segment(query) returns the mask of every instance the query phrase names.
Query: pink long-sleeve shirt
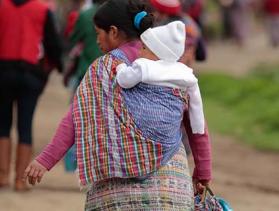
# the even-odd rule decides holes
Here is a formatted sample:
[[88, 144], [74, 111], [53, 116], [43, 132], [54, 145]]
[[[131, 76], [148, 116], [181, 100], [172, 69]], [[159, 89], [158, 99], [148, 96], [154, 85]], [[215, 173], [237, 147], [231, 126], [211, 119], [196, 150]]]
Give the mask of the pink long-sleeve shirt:
[[[60, 123], [52, 140], [36, 158], [37, 161], [49, 170], [60, 160], [61, 160], [70, 147], [74, 144], [75, 140], [74, 133], [74, 126], [72, 114], [72, 107], [71, 105], [67, 113]], [[205, 128], [205, 133], [201, 135], [199, 134], [193, 134], [191, 129], [189, 117], [188, 112], [185, 112], [183, 123], [185, 127], [188, 137], [194, 159], [195, 165], [194, 173], [193, 174], [193, 178], [201, 180], [211, 180], [211, 146], [207, 128]], [[132, 61], [136, 59], [137, 54], [138, 44], [134, 42], [129, 44], [129, 51], [125, 52], [126, 49], [124, 45], [121, 49], [127, 54], [129, 60]]]

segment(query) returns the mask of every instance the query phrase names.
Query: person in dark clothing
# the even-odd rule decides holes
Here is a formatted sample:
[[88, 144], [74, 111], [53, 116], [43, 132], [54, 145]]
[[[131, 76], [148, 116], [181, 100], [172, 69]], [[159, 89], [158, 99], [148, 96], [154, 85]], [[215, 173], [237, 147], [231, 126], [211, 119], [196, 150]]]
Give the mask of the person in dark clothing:
[[16, 158], [15, 191], [24, 191], [28, 189], [26, 185], [22, 180], [22, 176], [27, 165], [31, 158], [32, 146], [32, 123], [34, 111], [38, 100], [47, 82], [48, 76], [51, 70], [55, 68], [62, 71], [62, 48], [60, 41], [53, 19], [53, 14], [44, 3], [38, 0], [2, 0], [0, 4], [0, 188], [5, 187], [9, 185], [9, 176], [11, 153], [11, 142], [10, 133], [13, 117], [13, 105], [16, 104], [17, 112], [17, 118], [18, 140]]
[[249, 34], [250, 22], [249, 20], [251, 5], [252, 7], [255, 1], [253, 0], [219, 0], [219, 3], [221, 8], [223, 12], [223, 18], [224, 24], [223, 22], [225, 33], [224, 32], [225, 38], [233, 38], [240, 47], [244, 45], [245, 45], [247, 38]]

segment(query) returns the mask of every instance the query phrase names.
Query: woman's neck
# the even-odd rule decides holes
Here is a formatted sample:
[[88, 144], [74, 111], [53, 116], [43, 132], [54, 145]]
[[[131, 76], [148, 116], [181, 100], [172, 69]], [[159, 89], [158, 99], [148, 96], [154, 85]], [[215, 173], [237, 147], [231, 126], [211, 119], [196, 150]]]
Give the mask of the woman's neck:
[[141, 49], [141, 42], [139, 40], [135, 39], [134, 39], [130, 41], [126, 41], [126, 43], [125, 43], [118, 48], [123, 51], [127, 57], [130, 62], [132, 62], [138, 58], [140, 47]]
[[131, 43], [140, 40], [137, 38], [132, 38], [128, 39], [127, 38], [119, 40], [119, 46], [122, 46], [128, 43]]

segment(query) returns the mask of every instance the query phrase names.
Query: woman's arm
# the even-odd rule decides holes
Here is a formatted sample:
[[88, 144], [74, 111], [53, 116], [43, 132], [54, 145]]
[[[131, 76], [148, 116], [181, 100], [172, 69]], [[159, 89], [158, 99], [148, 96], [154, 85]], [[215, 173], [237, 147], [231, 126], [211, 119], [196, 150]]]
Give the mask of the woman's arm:
[[72, 116], [72, 106], [71, 106], [65, 117], [64, 117], [60, 123], [52, 140], [36, 158], [35, 160], [37, 161], [41, 164], [48, 170], [49, 170], [60, 160], [61, 160], [70, 147], [74, 144], [74, 126]]
[[192, 152], [194, 159], [195, 166], [193, 174], [193, 178], [194, 180], [203, 181], [210, 181], [212, 177], [212, 168], [211, 147], [209, 135], [207, 126], [205, 124], [205, 129], [204, 134], [193, 134], [190, 124], [189, 115], [188, 111], [187, 110], [184, 114], [183, 123], [186, 130]]
[[72, 116], [72, 106], [68, 112], [66, 116], [62, 119], [54, 137], [51, 142], [47, 145], [37, 158], [30, 163], [25, 170], [22, 180], [26, 181], [28, 179], [29, 183], [33, 185], [40, 183], [42, 178], [46, 171], [51, 169], [64, 155], [67, 151], [74, 143], [74, 128]]

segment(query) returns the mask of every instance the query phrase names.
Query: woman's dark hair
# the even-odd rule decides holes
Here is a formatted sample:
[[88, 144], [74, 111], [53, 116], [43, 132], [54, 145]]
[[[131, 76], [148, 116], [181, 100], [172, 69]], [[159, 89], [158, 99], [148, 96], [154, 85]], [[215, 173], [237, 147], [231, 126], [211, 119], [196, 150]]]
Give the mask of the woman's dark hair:
[[[126, 34], [128, 38], [138, 38], [142, 32], [149, 28], [153, 26], [153, 15], [147, 11], [144, 3], [140, 0], [109, 0], [102, 4], [99, 8], [94, 17], [94, 23], [97, 27], [102, 29], [108, 32], [111, 26], [115, 26]], [[147, 15], [143, 17], [139, 25], [139, 29], [138, 30], [134, 24], [134, 19], [137, 14], [142, 11], [146, 11]]]
[[105, 2], [107, 0], [92, 0], [92, 3], [95, 4], [101, 4]]

